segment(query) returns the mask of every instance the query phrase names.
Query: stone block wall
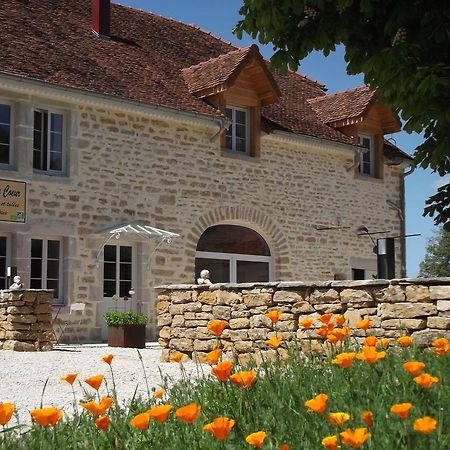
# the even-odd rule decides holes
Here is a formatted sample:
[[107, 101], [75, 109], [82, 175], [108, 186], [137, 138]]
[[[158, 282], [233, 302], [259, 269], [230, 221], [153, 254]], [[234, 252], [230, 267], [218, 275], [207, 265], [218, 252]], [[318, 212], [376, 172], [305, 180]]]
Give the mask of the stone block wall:
[[52, 325], [52, 312], [53, 290], [33, 290], [7, 291], [0, 292], [0, 350], [31, 351], [48, 351], [52, 350], [52, 343], [54, 336]]
[[[324, 339], [317, 335], [316, 329], [304, 330], [298, 324], [302, 319], [315, 318], [322, 314], [329, 313], [343, 314], [348, 320], [348, 326], [353, 328], [361, 319], [370, 319], [375, 323], [368, 333], [381, 338], [395, 338], [405, 335], [411, 335], [415, 344], [419, 346], [426, 346], [439, 337], [450, 338], [450, 278], [419, 279], [313, 282], [280, 282], [257, 284], [219, 284], [210, 286], [184, 285], [162, 286], [158, 288], [158, 300], [157, 304], [159, 332], [159, 342], [163, 348], [162, 359], [168, 360], [172, 352], [182, 352], [195, 359], [203, 356], [218, 345], [217, 339], [207, 328], [208, 322], [215, 319], [227, 320], [230, 324], [221, 337], [221, 342], [228, 358], [237, 355], [239, 360], [246, 361], [252, 352], [255, 358], [274, 355], [277, 351], [268, 349], [264, 341], [275, 335], [274, 327], [264, 313], [276, 308], [282, 312], [280, 320], [276, 325], [276, 331], [288, 345], [296, 343], [303, 351], [323, 351]], [[365, 331], [355, 329], [352, 335], [360, 343], [365, 336]], [[286, 348], [279, 348], [277, 352], [285, 352]]]

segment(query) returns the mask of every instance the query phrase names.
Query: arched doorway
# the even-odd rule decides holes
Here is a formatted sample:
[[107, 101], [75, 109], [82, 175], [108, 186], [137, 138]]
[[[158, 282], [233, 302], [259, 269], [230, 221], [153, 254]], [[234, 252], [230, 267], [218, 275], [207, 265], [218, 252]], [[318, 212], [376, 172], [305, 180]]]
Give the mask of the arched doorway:
[[210, 272], [210, 278], [213, 283], [244, 282], [267, 282], [273, 279], [273, 258], [268, 244], [260, 234], [247, 226], [228, 225], [214, 225], [207, 229], [201, 236], [197, 244], [195, 264], [195, 280], [199, 277], [200, 271], [207, 268]]

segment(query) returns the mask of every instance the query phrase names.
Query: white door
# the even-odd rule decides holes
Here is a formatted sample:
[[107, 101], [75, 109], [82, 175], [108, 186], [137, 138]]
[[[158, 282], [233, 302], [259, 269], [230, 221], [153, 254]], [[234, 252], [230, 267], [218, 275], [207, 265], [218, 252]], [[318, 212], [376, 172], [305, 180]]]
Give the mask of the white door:
[[[119, 245], [104, 245], [104, 251], [103, 274], [103, 312], [114, 310], [125, 311], [132, 309], [136, 310], [135, 297], [131, 298], [129, 292], [132, 288], [135, 289], [136, 277], [136, 252], [134, 246], [118, 244]], [[102, 333], [102, 339], [107, 340], [107, 326], [103, 320]], [[124, 298], [129, 298], [125, 302]]]

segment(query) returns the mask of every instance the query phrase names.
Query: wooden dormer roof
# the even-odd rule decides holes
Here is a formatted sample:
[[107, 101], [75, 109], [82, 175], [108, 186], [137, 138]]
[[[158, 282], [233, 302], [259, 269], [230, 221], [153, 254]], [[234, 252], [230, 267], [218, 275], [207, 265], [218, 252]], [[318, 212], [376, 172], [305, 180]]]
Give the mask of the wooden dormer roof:
[[330, 126], [337, 129], [363, 122], [372, 108], [376, 108], [384, 134], [400, 131], [401, 127], [401, 123], [398, 117], [389, 109], [378, 104], [376, 91], [372, 90], [367, 86], [362, 86], [357, 88], [330, 95], [321, 96], [307, 100], [316, 113], [320, 120]]
[[181, 70], [184, 78], [187, 84], [189, 92], [199, 98], [205, 98], [228, 90], [235, 82], [244, 69], [251, 67], [254, 82], [253, 86], [261, 101], [261, 105], [266, 105], [276, 102], [281, 94], [277, 84], [269, 70], [256, 45], [252, 45], [249, 47], [238, 49]]

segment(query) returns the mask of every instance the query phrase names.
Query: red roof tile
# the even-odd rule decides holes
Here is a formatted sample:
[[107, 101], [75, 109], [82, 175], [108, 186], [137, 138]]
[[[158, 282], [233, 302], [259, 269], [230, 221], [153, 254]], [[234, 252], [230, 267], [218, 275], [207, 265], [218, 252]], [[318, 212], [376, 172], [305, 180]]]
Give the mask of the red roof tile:
[[364, 115], [376, 100], [376, 92], [366, 86], [362, 86], [357, 88], [330, 95], [309, 99], [308, 102], [312, 107], [321, 121], [328, 124], [333, 124], [342, 120], [357, 118]]
[[[237, 69], [253, 50], [238, 48], [194, 26], [188, 25], [150, 13], [115, 4], [111, 7], [111, 40], [106, 40], [95, 37], [91, 30], [91, 0], [7, 0], [0, 9], [0, 73], [6, 73], [73, 88], [109, 95], [140, 102], [213, 116], [221, 113], [191, 93], [203, 87], [232, 78]], [[269, 127], [345, 143], [352, 143], [349, 138], [325, 123], [331, 119], [339, 118], [351, 111], [364, 109], [368, 98], [367, 88], [359, 88], [363, 94], [357, 95], [358, 109], [350, 105], [348, 94], [325, 96], [323, 86], [299, 74], [290, 72], [285, 76], [275, 72], [273, 77], [280, 91], [279, 102], [263, 107], [263, 115]], [[189, 89], [183, 76], [187, 77]]]

